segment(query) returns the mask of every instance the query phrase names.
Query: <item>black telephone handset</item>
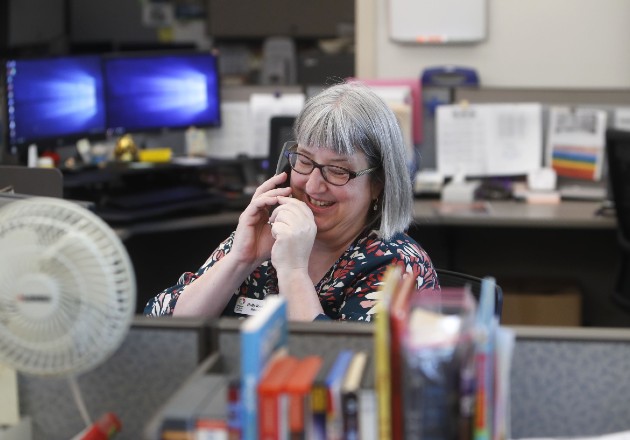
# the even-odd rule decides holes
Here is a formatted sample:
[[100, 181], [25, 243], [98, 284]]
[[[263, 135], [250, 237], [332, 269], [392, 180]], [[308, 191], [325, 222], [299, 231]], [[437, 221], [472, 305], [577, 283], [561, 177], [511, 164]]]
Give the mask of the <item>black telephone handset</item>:
[[284, 145], [280, 154], [275, 173], [276, 175], [286, 171], [287, 175], [287, 178], [284, 183], [279, 186], [281, 187], [285, 187], [289, 186], [290, 182], [289, 180], [291, 172], [291, 168], [289, 163], [288, 158], [286, 153], [292, 148], [296, 145], [288, 142], [284, 144]]

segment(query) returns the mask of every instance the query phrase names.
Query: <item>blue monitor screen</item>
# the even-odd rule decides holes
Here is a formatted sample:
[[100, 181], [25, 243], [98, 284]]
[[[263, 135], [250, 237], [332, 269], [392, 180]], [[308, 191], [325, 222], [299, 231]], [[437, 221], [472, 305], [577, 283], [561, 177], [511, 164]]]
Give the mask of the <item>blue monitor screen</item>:
[[5, 74], [7, 127], [8, 140], [11, 148], [33, 142], [40, 144], [51, 142], [59, 145], [62, 140], [73, 139], [94, 135], [104, 135], [106, 127], [106, 116], [103, 97], [103, 83], [101, 61], [99, 56], [84, 56], [82, 57], [69, 57], [9, 60], [5, 62], [6, 76]]
[[104, 70], [107, 87], [106, 94], [108, 127], [116, 133], [158, 130], [165, 128], [179, 128], [192, 126], [205, 127], [220, 125], [219, 77], [216, 57], [209, 53], [205, 54], [166, 54], [146, 56], [113, 57], [104, 59]]

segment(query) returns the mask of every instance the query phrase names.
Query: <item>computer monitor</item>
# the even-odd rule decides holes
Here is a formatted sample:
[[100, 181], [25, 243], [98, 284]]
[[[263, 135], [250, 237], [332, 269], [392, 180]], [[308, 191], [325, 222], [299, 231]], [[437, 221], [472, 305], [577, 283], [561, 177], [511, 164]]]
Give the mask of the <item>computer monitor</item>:
[[219, 126], [221, 122], [220, 111], [220, 89], [217, 56], [209, 52], [184, 53], [139, 54], [103, 57], [104, 76], [107, 85], [105, 94], [108, 127], [112, 134], [119, 134], [133, 132], [146, 132], [191, 127], [206, 127]]
[[3, 77], [4, 95], [5, 130], [9, 152], [21, 160], [25, 159], [27, 146], [34, 143], [43, 148], [59, 146], [84, 137], [97, 138], [105, 135], [106, 117], [103, 96], [104, 87], [100, 56], [65, 56], [27, 59], [10, 59], [3, 61], [4, 73]]

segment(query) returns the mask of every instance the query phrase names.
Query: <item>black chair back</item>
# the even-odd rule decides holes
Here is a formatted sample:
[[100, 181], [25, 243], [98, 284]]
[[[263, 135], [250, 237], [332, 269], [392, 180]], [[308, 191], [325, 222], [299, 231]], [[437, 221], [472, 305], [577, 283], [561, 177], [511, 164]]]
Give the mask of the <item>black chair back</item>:
[[[436, 270], [441, 287], [463, 287], [467, 285], [469, 286], [474, 297], [478, 302], [480, 298], [481, 292], [482, 278], [463, 273], [442, 269], [436, 269]], [[503, 298], [503, 292], [500, 286], [495, 283], [495, 313], [498, 318], [501, 318]]]
[[610, 188], [614, 204], [617, 222], [618, 242], [621, 253], [620, 267], [618, 269], [615, 290], [612, 295], [613, 301], [622, 308], [630, 311], [630, 132], [612, 129], [608, 129], [606, 135], [606, 150]]

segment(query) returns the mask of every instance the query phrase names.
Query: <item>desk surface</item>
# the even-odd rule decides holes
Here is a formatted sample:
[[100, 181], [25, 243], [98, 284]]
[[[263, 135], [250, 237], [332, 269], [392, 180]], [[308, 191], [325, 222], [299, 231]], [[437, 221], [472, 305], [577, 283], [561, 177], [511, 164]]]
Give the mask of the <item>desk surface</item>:
[[[554, 205], [536, 205], [513, 201], [498, 201], [488, 202], [486, 212], [481, 212], [468, 209], [448, 210], [447, 206], [435, 200], [416, 200], [414, 204], [414, 217], [417, 225], [449, 226], [500, 227], [538, 228], [612, 229], [616, 227], [615, 216], [604, 216], [595, 214], [602, 204], [598, 202], [567, 201]], [[167, 219], [138, 223], [115, 228], [119, 236], [123, 240], [137, 234], [174, 231], [192, 228], [203, 228], [232, 225], [237, 225], [240, 212], [234, 211], [227, 211], [216, 214]]]
[[460, 226], [498, 227], [553, 228], [612, 229], [616, 228], [616, 221], [614, 216], [597, 215], [596, 213], [601, 206], [601, 202], [569, 201], [564, 201], [558, 204], [531, 204], [514, 201], [501, 201], [485, 202], [486, 207], [484, 211], [444, 204], [438, 201], [416, 200], [414, 207], [415, 219], [418, 225], [427, 224], [431, 225]]

